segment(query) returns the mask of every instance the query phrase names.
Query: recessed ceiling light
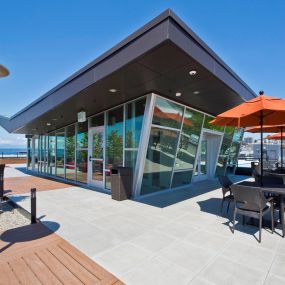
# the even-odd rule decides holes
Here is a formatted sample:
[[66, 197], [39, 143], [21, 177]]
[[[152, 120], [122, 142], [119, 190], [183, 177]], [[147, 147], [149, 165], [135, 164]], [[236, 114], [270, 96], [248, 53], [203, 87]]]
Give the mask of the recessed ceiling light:
[[117, 89], [111, 88], [110, 90], [109, 88], [109, 92], [114, 93], [118, 92], [117, 91]]
[[190, 71], [189, 72], [190, 76], [193, 76], [197, 74], [197, 71], [196, 70], [192, 70]]
[[200, 91], [194, 91], [194, 92], [192, 93], [196, 95], [200, 93]]
[[179, 97], [183, 94], [181, 92], [177, 92], [175, 93], [176, 97]]
[[47, 126], [51, 126], [51, 123], [47, 122], [49, 123], [46, 123]]

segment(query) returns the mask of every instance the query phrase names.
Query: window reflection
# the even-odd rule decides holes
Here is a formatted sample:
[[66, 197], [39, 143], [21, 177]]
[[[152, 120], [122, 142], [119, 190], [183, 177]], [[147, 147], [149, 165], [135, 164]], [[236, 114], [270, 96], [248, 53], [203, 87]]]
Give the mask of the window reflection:
[[204, 125], [203, 128], [206, 128], [212, 130], [223, 132], [225, 127], [223, 126], [218, 126], [211, 124], [210, 125], [210, 121], [211, 121], [215, 118], [207, 115], [205, 115]]
[[156, 127], [152, 127], [151, 130], [148, 148], [146, 159], [144, 172], [141, 193], [145, 194], [161, 190], [170, 188], [171, 175], [173, 167], [177, 144], [179, 132], [171, 130], [160, 129]]
[[168, 127], [173, 128], [180, 129], [182, 120], [183, 112], [183, 107], [179, 105], [164, 99], [157, 97], [156, 102], [154, 109], [153, 119], [152, 123], [156, 125], [159, 125]]
[[192, 110], [186, 109], [181, 136], [179, 144], [177, 156], [175, 166], [175, 170], [192, 169], [194, 168], [195, 159], [198, 147], [201, 129], [203, 121], [203, 114], [196, 112]]
[[123, 166], [123, 110], [123, 106], [118, 108], [114, 109], [107, 112], [107, 119], [106, 142], [106, 160], [105, 164], [106, 172], [106, 188], [110, 188], [110, 168], [118, 166]]
[[66, 178], [71, 180], [75, 180], [76, 179], [75, 176], [75, 125], [72, 125], [66, 128], [66, 138], [65, 142], [66, 150], [66, 159], [65, 166]]
[[138, 148], [139, 144], [141, 131], [142, 127], [143, 119], [145, 108], [145, 103], [146, 99], [144, 98], [130, 103], [126, 105], [126, 123], [125, 121], [126, 128], [125, 135], [126, 133], [125, 143], [125, 147], [128, 148]]
[[52, 175], [55, 175], [55, 164], [56, 146], [56, 140], [55, 133], [50, 133], [48, 138], [49, 140], [48, 158], [48, 173]]
[[64, 129], [62, 129], [56, 132], [56, 171], [56, 175], [60, 177], [65, 177], [64, 168], [64, 159], [65, 141], [65, 134]]

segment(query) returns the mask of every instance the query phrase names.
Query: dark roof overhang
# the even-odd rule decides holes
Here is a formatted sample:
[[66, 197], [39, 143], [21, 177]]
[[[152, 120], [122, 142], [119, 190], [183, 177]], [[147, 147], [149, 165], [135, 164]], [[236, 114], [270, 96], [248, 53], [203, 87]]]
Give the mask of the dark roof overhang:
[[[216, 115], [246, 100], [251, 99], [257, 95], [179, 18], [171, 10], [167, 10], [98, 58], [74, 74], [19, 112], [10, 118], [0, 117], [0, 123], [8, 132], [31, 134], [42, 134], [75, 122], [77, 118], [77, 112], [84, 109], [88, 116], [151, 92], [157, 93], [169, 98], [177, 100], [175, 92], [182, 92], [183, 96], [179, 97], [180, 102], [210, 114]], [[198, 70], [197, 76], [190, 77], [188, 73], [192, 69]], [[110, 88], [118, 88], [118, 93], [109, 93]], [[52, 122], [51, 126], [47, 128], [46, 122]], [[193, 94], [198, 90], [200, 94]]]

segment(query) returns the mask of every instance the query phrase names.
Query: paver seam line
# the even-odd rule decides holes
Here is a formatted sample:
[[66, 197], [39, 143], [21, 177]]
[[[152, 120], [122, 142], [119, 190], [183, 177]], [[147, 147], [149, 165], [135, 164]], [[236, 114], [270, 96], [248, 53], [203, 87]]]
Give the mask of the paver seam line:
[[22, 283], [17, 275], [14, 271], [12, 266], [11, 265], [9, 261], [7, 263], [11, 271], [17, 280], [18, 280], [19, 284], [23, 284]]
[[[266, 279], [265, 277], [263, 284], [265, 284], [267, 277], [268, 277], [271, 270], [273, 264], [276, 258], [277, 254], [278, 247], [281, 242], [281, 239], [278, 243], [278, 244], [275, 249], [274, 252], [272, 260], [266, 275]], [[279, 277], [279, 276], [277, 273], [276, 275]]]
[[[65, 284], [63, 283], [62, 283], [60, 279], [56, 276], [54, 272], [50, 270], [51, 269], [47, 266], [46, 266], [47, 270], [62, 284]], [[39, 257], [36, 253], [35, 251], [33, 254], [37, 257], [35, 258], [38, 258], [45, 266], [46, 264], [39, 258]], [[26, 264], [35, 275], [37, 274], [34, 272], [33, 272], [32, 268], [28, 265], [26, 261], [25, 262]], [[40, 283], [42, 283], [41, 281]]]
[[[231, 239], [226, 242], [224, 247], [219, 251], [215, 254], [214, 253], [213, 257], [208, 260], [208, 262], [206, 262], [202, 268], [190, 279], [189, 278], [189, 282], [191, 282], [196, 278], [197, 278], [200, 273], [206, 268], [210, 265], [214, 263], [217, 258], [221, 256], [224, 251], [229, 248], [231, 243], [232, 243], [232, 239]], [[204, 248], [200, 246], [199, 246], [197, 247]]]
[[35, 277], [39, 282], [39, 283], [43, 284], [36, 274], [32, 269], [27, 263], [23, 256], [21, 258], [26, 265], [28, 267]]
[[54, 255], [50, 250], [50, 248], [46, 248], [46, 249], [54, 258], [58, 260], [58, 262], [60, 262], [71, 274], [83, 284], [85, 284], [79, 279], [81, 278], [79, 278], [67, 267], [57, 258], [58, 257]]
[[[58, 247], [63, 251], [69, 256], [77, 263], [81, 266], [92, 275], [97, 279], [102, 280], [102, 279], [98, 277], [100, 276], [97, 276], [91, 271], [87, 268], [80, 262], [74, 258], [72, 257], [74, 256], [70, 255], [68, 251], [61, 246], [61, 244], [58, 244]], [[102, 269], [104, 270], [103, 267]]]

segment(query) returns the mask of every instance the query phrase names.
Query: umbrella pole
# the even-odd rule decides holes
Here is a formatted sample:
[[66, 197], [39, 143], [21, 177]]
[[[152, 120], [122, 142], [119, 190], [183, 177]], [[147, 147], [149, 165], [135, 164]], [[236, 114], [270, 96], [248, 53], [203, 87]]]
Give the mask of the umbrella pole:
[[261, 140], [261, 159], [260, 163], [261, 169], [261, 178], [260, 183], [261, 181], [261, 186], [263, 186], [263, 112], [261, 109], [260, 114], [260, 122], [261, 134], [260, 132]]
[[281, 127], [281, 172], [283, 172], [283, 127]]

